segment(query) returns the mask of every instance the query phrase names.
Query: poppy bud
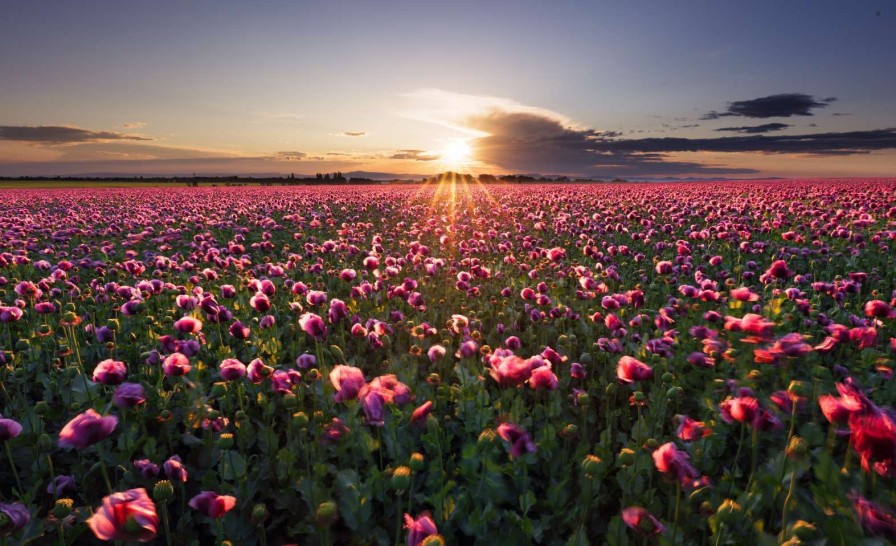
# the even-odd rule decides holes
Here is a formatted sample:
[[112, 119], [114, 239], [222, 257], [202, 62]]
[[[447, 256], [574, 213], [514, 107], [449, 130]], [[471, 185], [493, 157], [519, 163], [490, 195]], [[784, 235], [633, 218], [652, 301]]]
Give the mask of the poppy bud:
[[805, 382], [795, 380], [790, 383], [787, 390], [789, 394], [800, 397], [806, 397], [808, 394], [808, 388]]
[[47, 452], [52, 451], [53, 447], [53, 442], [48, 434], [44, 433], [39, 436], [37, 444], [38, 448], [41, 452]]
[[584, 459], [581, 464], [582, 469], [587, 476], [595, 476], [603, 467], [603, 462], [600, 458], [593, 454], [589, 454]]
[[226, 394], [226, 388], [225, 384], [221, 382], [218, 382], [213, 384], [211, 391], [211, 396], [214, 398], [220, 398]]
[[245, 411], [241, 410], [240, 410], [235, 413], [235, 420], [238, 422], [244, 422], [248, 421], [249, 418]]
[[422, 546], [445, 546], [446, 543], [444, 537], [438, 534], [434, 534], [436, 535], [431, 535], [424, 538], [420, 544]]
[[319, 526], [329, 527], [337, 521], [339, 516], [337, 504], [333, 500], [329, 500], [321, 503], [317, 508], [315, 512], [315, 519]]
[[802, 520], [798, 520], [792, 524], [790, 531], [796, 537], [801, 540], [807, 540], [811, 539], [817, 530], [816, 526], [809, 522]]
[[46, 401], [40, 401], [35, 404], [34, 409], [35, 414], [43, 416], [49, 412], [50, 408]]
[[785, 451], [787, 457], [794, 460], [800, 460], [804, 459], [808, 452], [808, 447], [803, 439], [798, 436], [791, 437], [791, 439]]
[[216, 443], [219, 448], [224, 449], [230, 449], [233, 445], [234, 441], [233, 434], [227, 433], [222, 433], [219, 437]]
[[161, 480], [155, 484], [153, 491], [153, 499], [158, 502], [165, 502], [173, 496], [174, 492], [173, 484], [167, 480]]
[[269, 514], [264, 504], [260, 503], [254, 505], [251, 514], [251, 519], [254, 523], [259, 524], [266, 520]]
[[406, 491], [410, 486], [412, 469], [406, 466], [398, 466], [393, 472], [390, 483], [392, 488], [398, 491]]
[[62, 519], [68, 516], [72, 512], [73, 506], [74, 501], [69, 498], [61, 498], [56, 501], [52, 511], [53, 516], [58, 519]]
[[663, 374], [661, 378], [664, 383], [671, 383], [674, 379], [674, 378], [673, 374], [667, 372]]
[[423, 470], [425, 466], [425, 460], [423, 454], [415, 452], [411, 454], [409, 462], [409, 467], [415, 472], [419, 472]]
[[624, 448], [620, 450], [617, 456], [617, 464], [620, 466], [625, 467], [629, 466], [635, 462], [636, 457], [634, 451], [628, 448]]
[[117, 332], [120, 328], [120, 323], [118, 319], [108, 319], [106, 325], [108, 329], [114, 331], [112, 332]]
[[308, 415], [304, 412], [297, 412], [292, 415], [292, 419], [293, 425], [302, 430], [308, 427], [309, 420]]
[[741, 506], [733, 499], [725, 499], [716, 512], [720, 522], [728, 524], [735, 523], [740, 517], [742, 510]]
[[573, 424], [568, 424], [564, 426], [560, 433], [561, 436], [568, 439], [575, 439], [578, 435], [578, 427]]
[[480, 448], [485, 448], [489, 447], [494, 444], [496, 437], [496, 431], [491, 428], [485, 428], [480, 434], [478, 438], [477, 442]]
[[636, 391], [633, 395], [633, 399], [637, 402], [641, 403], [647, 401], [647, 398], [645, 394], [641, 391]]

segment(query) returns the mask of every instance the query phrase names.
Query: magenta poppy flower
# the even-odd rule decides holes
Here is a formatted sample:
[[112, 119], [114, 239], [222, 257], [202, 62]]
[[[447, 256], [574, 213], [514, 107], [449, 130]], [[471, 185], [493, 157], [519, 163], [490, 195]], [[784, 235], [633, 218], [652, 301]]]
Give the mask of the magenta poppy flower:
[[384, 426], [384, 407], [385, 403], [384, 399], [377, 391], [371, 390], [365, 390], [364, 394], [359, 396], [360, 402], [368, 424], [375, 426]]
[[656, 536], [668, 530], [648, 511], [641, 507], [634, 506], [623, 509], [621, 516], [624, 524], [641, 536]]
[[306, 295], [306, 300], [308, 304], [313, 305], [321, 305], [327, 302], [327, 296], [326, 292], [314, 290], [310, 290]]
[[143, 488], [139, 488], [111, 494], [103, 498], [102, 504], [93, 515], [87, 521], [88, 525], [98, 539], [108, 541], [118, 540], [129, 541], [148, 542], [155, 539], [159, 522], [159, 518], [156, 512], [156, 507]]
[[512, 354], [504, 355], [496, 351], [495, 354], [489, 356], [488, 361], [490, 368], [489, 373], [501, 387], [514, 387], [524, 384], [531, 376], [534, 361], [529, 359], [524, 359]]
[[174, 323], [174, 327], [177, 332], [185, 334], [195, 334], [201, 331], [203, 325], [200, 320], [190, 316], [186, 316], [178, 320]]
[[113, 403], [120, 408], [132, 408], [145, 403], [146, 399], [144, 388], [141, 384], [135, 383], [126, 383], [119, 384], [113, 396]]
[[873, 536], [881, 536], [891, 541], [896, 541], [896, 514], [893, 510], [888, 509], [861, 496], [854, 493], [850, 495], [857, 518], [861, 526], [866, 533]]
[[673, 442], [669, 442], [662, 445], [652, 453], [656, 469], [660, 472], [668, 475], [672, 478], [680, 481], [685, 484], [691, 483], [700, 477], [696, 469], [691, 465], [689, 456], [686, 452], [678, 450]]
[[620, 358], [617, 367], [617, 377], [620, 382], [627, 383], [632, 383], [636, 381], [647, 380], [653, 378], [653, 369], [646, 364], [632, 357], [625, 355]]
[[186, 375], [191, 369], [191, 365], [187, 356], [181, 353], [176, 352], [169, 355], [163, 362], [162, 367], [164, 374], [169, 377], [176, 377]]
[[314, 313], [305, 313], [299, 317], [299, 325], [305, 333], [321, 341], [327, 334], [327, 328], [322, 318]]
[[0, 535], [7, 536], [18, 531], [26, 526], [30, 522], [31, 516], [30, 512], [24, 504], [18, 502], [9, 504], [0, 502], [0, 514], [5, 515], [5, 520], [0, 526]]
[[865, 315], [870, 318], [893, 318], [894, 312], [891, 306], [885, 302], [880, 300], [872, 300], [867, 302], [864, 308]]
[[432, 517], [427, 513], [420, 514], [415, 518], [405, 512], [404, 517], [404, 528], [408, 530], [407, 546], [420, 546], [426, 538], [438, 534], [438, 530]]
[[76, 483], [73, 475], [58, 475], [51, 480], [46, 489], [46, 493], [53, 495], [58, 498], [63, 496], [68, 491], [76, 492]]
[[9, 323], [18, 321], [23, 315], [23, 311], [17, 307], [0, 307], [0, 323]]
[[98, 363], [93, 372], [93, 381], [105, 385], [110, 386], [117, 385], [123, 382], [127, 374], [126, 366], [124, 362], [107, 359]]
[[268, 312], [271, 308], [271, 303], [267, 295], [261, 292], [258, 292], [250, 298], [250, 305], [256, 312], [263, 313]]
[[788, 269], [786, 262], [783, 260], [775, 260], [766, 272], [767, 275], [773, 278], [781, 279], [785, 279], [790, 277], [794, 274]]
[[173, 481], [186, 482], [188, 478], [188, 474], [186, 469], [183, 465], [181, 459], [178, 455], [173, 455], [163, 463], [163, 469], [167, 478]]
[[221, 361], [219, 365], [219, 372], [222, 378], [228, 381], [238, 380], [246, 375], [247, 369], [245, 365], [240, 360], [233, 358], [229, 358]]
[[528, 383], [530, 387], [535, 390], [556, 390], [558, 387], [558, 379], [551, 369], [550, 363], [532, 370]]
[[59, 433], [58, 443], [60, 447], [71, 449], [82, 449], [99, 442], [112, 434], [118, 423], [118, 418], [112, 415], [103, 416], [91, 408], [77, 416], [67, 423]]
[[877, 413], [857, 414], [850, 415], [849, 426], [852, 432], [851, 444], [860, 457], [862, 468], [867, 472], [874, 472], [885, 477], [891, 477], [896, 475], [896, 419], [885, 410]]
[[316, 356], [308, 353], [304, 353], [296, 359], [296, 364], [299, 368], [306, 369], [316, 366]]
[[273, 368], [264, 364], [260, 359], [256, 358], [250, 362], [247, 368], [247, 377], [252, 383], [257, 384], [261, 383], [264, 379], [272, 374]]
[[431, 362], [435, 362], [444, 357], [447, 352], [444, 346], [437, 344], [430, 347], [427, 352], [427, 356]]
[[719, 404], [719, 408], [722, 419], [728, 423], [738, 422], [750, 424], [752, 425], [759, 415], [759, 401], [755, 398], [748, 396], [742, 396], [738, 397], [730, 397], [724, 400]]
[[746, 302], [754, 302], [759, 300], [759, 295], [754, 293], [747, 287], [741, 287], [730, 290], [730, 293], [732, 298], [739, 301]]
[[497, 433], [503, 440], [509, 444], [509, 453], [511, 458], [517, 458], [523, 455], [527, 452], [532, 453], [536, 452], [536, 446], [526, 430], [518, 425], [510, 423], [502, 423], [497, 428]]
[[416, 408], [412, 413], [410, 421], [413, 426], [421, 426], [425, 424], [428, 415], [432, 412], [433, 406], [432, 401], [427, 401]]
[[338, 365], [334, 367], [329, 376], [331, 381], [337, 392], [333, 399], [338, 402], [357, 398], [362, 388], [367, 384], [362, 371], [358, 368], [345, 365]]
[[0, 442], [4, 442], [14, 438], [20, 435], [22, 431], [22, 425], [13, 419], [4, 418], [0, 414]]
[[148, 459], [137, 459], [132, 462], [135, 469], [138, 470], [143, 478], [148, 480], [154, 478], [159, 474], [160, 470], [159, 466]]
[[236, 505], [236, 498], [232, 496], [218, 495], [212, 491], [203, 491], [192, 498], [189, 502], [189, 506], [208, 517], [214, 518], [218, 518], [222, 517]]
[[229, 326], [228, 331], [235, 339], [241, 340], [245, 340], [249, 337], [251, 332], [250, 328], [244, 326], [240, 321], [236, 321]]
[[679, 438], [684, 441], [694, 441], [709, 435], [711, 432], [703, 422], [695, 420], [685, 415], [680, 415], [678, 416], [679, 425], [676, 433]]

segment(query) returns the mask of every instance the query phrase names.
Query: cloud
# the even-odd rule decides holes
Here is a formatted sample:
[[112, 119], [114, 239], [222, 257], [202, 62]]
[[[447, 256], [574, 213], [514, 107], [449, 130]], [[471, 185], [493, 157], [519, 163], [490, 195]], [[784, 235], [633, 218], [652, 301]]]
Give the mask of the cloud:
[[633, 153], [708, 152], [756, 152], [770, 154], [799, 154], [842, 155], [866, 153], [873, 151], [896, 149], [896, 128], [843, 132], [835, 132], [780, 136], [746, 136], [711, 138], [651, 138], [605, 141], [600, 144], [601, 150], [610, 152]]
[[300, 161], [310, 159], [308, 154], [304, 152], [292, 151], [279, 151], [281, 152], [276, 152], [270, 156], [269, 160], [270, 159], [278, 161]]
[[403, 149], [389, 156], [389, 159], [400, 160], [429, 161], [438, 160], [440, 156], [437, 154], [423, 150], [409, 149]]
[[724, 131], [751, 134], [756, 134], [777, 131], [790, 127], [792, 125], [781, 123], [770, 123], [756, 126], [727, 127], [716, 129], [716, 131]]
[[93, 131], [74, 127], [60, 126], [0, 126], [0, 140], [28, 142], [62, 145], [80, 143], [119, 140], [148, 141], [153, 139], [141, 136], [108, 131]]
[[[744, 135], [709, 138], [621, 138], [619, 134], [581, 126], [552, 111], [524, 106], [510, 100], [427, 91], [435, 100], [430, 112], [433, 122], [453, 127], [474, 136], [468, 140], [478, 163], [487, 168], [512, 172], [596, 176], [717, 175], [736, 175], [757, 173], [755, 168], [725, 165], [717, 153], [807, 154], [812, 155], [841, 156], [896, 149], [896, 129], [787, 135], [765, 135], [761, 133], [784, 129], [790, 125], [781, 123], [723, 128]], [[434, 155], [420, 150], [400, 150], [391, 159], [435, 159]], [[684, 159], [682, 153], [715, 153], [714, 162]], [[736, 105], [736, 111], [756, 115], [759, 111]], [[810, 97], [810, 101], [819, 104], [833, 100], [816, 101]], [[450, 98], [461, 106], [447, 104]], [[418, 112], [427, 110], [418, 104]]]
[[144, 122], [136, 121], [138, 122], [131, 122], [122, 124], [122, 128], [129, 129], [137, 129], [144, 128], [147, 124]]
[[736, 116], [752, 118], [769, 118], [776, 117], [809, 116], [813, 115], [812, 110], [825, 107], [836, 100], [836, 97], [829, 97], [819, 100], [810, 95], [802, 93], [786, 93], [767, 96], [755, 99], [730, 102], [725, 112], [711, 111], [700, 118], [706, 120], [717, 119], [723, 117]]
[[350, 137], [363, 137], [367, 135], [368, 134], [364, 131], [346, 131], [342, 133], [341, 132], [341, 136]]

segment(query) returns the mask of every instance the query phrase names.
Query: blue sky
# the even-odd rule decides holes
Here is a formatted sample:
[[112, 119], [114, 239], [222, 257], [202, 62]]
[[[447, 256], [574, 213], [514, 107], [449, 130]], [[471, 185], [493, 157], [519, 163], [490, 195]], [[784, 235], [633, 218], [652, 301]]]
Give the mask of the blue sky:
[[[479, 172], [533, 172], [603, 176], [878, 176], [893, 174], [896, 118], [896, 7], [892, 2], [254, 2], [25, 2], [4, 4], [0, 28], [0, 175], [34, 174], [215, 172], [225, 174], [367, 170], [425, 174], [449, 168]], [[690, 143], [659, 141], [663, 138], [692, 139]]]

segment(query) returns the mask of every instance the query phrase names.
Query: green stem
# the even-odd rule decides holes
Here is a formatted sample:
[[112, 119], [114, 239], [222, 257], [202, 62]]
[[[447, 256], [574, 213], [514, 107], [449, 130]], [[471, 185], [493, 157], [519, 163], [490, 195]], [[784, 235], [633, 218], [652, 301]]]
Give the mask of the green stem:
[[104, 451], [100, 443], [96, 444], [97, 450], [99, 457], [99, 464], [108, 492], [112, 495], [113, 490], [104, 459]]
[[781, 525], [782, 541], [784, 537], [785, 538], [784, 534], [786, 530], [786, 526], [787, 510], [793, 494], [795, 481], [796, 481], [796, 467], [791, 472], [791, 477], [787, 495], [785, 498], [784, 503], [782, 508]]
[[729, 496], [733, 490], [735, 478], [734, 473], [737, 467], [738, 461], [745, 436], [746, 428], [746, 424], [742, 422], [740, 437], [738, 442], [738, 446], [732, 466], [732, 478], [731, 485], [729, 489]]
[[400, 509], [398, 509], [401, 503], [401, 492], [398, 492], [397, 497], [398, 502], [396, 504], [396, 524], [395, 533], [394, 546], [399, 546], [401, 542], [402, 517], [402, 513]]
[[679, 533], [679, 520], [680, 506], [682, 494], [681, 480], [676, 480], [676, 498], [674, 512], [674, 517], [673, 538], [673, 543], [677, 543], [677, 537]]
[[10, 466], [15, 479], [19, 496], [24, 495], [24, 490], [22, 486], [18, 472], [12, 454], [10, 446], [7, 440], [4, 444], [5, 449]]
[[167, 506], [167, 501], [163, 501], [162, 504], [161, 509], [163, 525], [165, 536], [167, 546], [171, 546], [172, 542], [171, 541], [169, 519], [168, 511]]

